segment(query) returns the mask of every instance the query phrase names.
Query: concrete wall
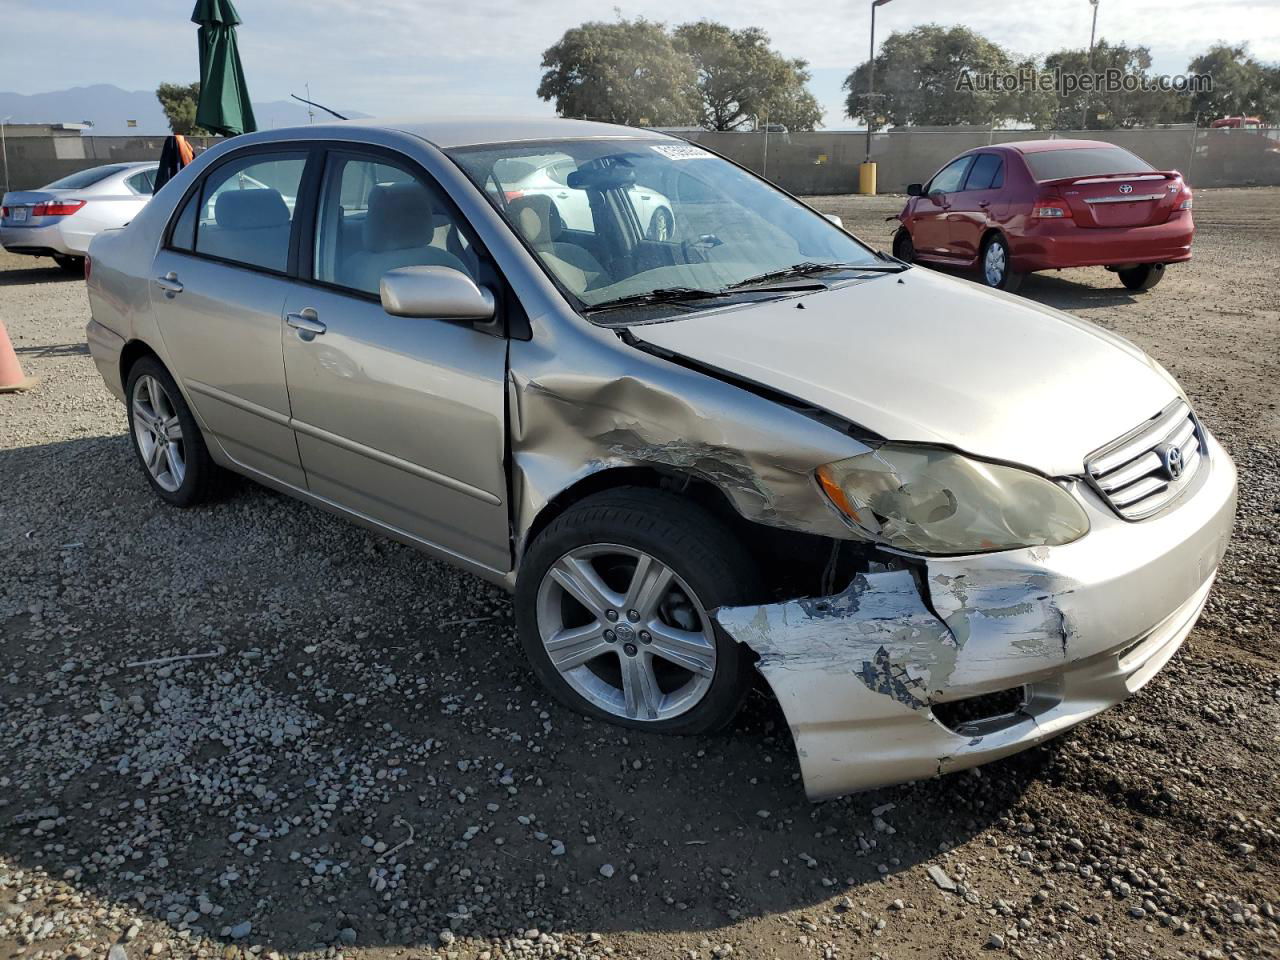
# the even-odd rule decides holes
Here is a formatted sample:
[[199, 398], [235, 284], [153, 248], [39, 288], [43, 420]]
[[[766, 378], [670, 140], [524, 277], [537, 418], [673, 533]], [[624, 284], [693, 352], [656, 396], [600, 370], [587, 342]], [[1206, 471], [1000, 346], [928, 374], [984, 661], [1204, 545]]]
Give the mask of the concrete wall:
[[[1180, 170], [1194, 187], [1280, 185], [1280, 127], [1261, 132], [1229, 129], [1211, 130], [1184, 128], [1076, 132], [999, 131], [977, 128], [909, 128], [879, 133], [872, 137], [872, 159], [878, 163], [878, 188], [881, 193], [903, 192], [909, 182], [924, 182], [955, 154], [984, 145], [1054, 137], [1102, 140], [1124, 147], [1159, 168]], [[715, 133], [706, 131], [679, 134], [727, 156], [799, 195], [855, 193], [858, 165], [865, 158], [865, 133], [812, 133], [768, 134], [767, 152], [764, 133]]]
[[[987, 144], [1052, 137], [1097, 139], [1117, 143], [1161, 169], [1179, 169], [1194, 186], [1280, 185], [1280, 127], [1264, 131], [1187, 128], [1084, 132], [996, 131], [979, 128], [904, 128], [874, 135], [871, 154], [877, 162], [880, 193], [903, 192], [909, 182], [924, 182], [951, 157], [965, 150]], [[681, 132], [677, 134], [730, 157], [798, 195], [847, 194], [857, 190], [857, 168], [865, 156], [865, 134], [831, 132], [770, 134], [756, 133]], [[84, 168], [111, 162], [159, 159], [163, 137], [29, 136], [6, 140], [12, 189], [31, 189]], [[214, 138], [191, 138], [199, 147], [214, 142]]]

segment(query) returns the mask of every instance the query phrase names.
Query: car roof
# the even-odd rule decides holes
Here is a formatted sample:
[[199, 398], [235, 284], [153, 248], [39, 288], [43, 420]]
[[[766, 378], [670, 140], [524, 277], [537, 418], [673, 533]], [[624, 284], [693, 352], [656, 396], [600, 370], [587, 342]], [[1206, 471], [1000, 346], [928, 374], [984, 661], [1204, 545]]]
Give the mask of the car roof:
[[999, 145], [1019, 153], [1032, 153], [1062, 150], [1092, 148], [1109, 148], [1117, 145], [1102, 141], [1075, 139], [1042, 139], [1010, 142]]
[[375, 118], [346, 121], [343, 125], [357, 125], [401, 131], [420, 137], [442, 149], [495, 143], [549, 140], [614, 138], [621, 139], [677, 139], [656, 130], [602, 122], [550, 117], [443, 117], [439, 118]]

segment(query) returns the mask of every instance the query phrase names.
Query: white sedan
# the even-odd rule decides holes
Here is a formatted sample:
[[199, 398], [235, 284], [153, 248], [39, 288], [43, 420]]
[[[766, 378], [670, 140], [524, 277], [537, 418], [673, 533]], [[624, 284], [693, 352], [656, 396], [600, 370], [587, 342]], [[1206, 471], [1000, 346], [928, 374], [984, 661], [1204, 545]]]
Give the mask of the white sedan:
[[[550, 197], [565, 229], [594, 232], [593, 216], [586, 190], [569, 186], [570, 175], [578, 169], [577, 163], [562, 153], [520, 162], [533, 167], [526, 173], [521, 171], [517, 179], [507, 179], [506, 192], [509, 201], [521, 196], [541, 195]], [[672, 239], [675, 225], [671, 201], [664, 195], [639, 183], [629, 187], [627, 193], [647, 239], [665, 241]]]
[[155, 161], [104, 165], [76, 172], [33, 191], [12, 191], [4, 194], [0, 211], [0, 246], [11, 253], [52, 257], [60, 267], [76, 274], [83, 271], [84, 256], [93, 237], [104, 230], [123, 226], [132, 220], [152, 197], [158, 165]]

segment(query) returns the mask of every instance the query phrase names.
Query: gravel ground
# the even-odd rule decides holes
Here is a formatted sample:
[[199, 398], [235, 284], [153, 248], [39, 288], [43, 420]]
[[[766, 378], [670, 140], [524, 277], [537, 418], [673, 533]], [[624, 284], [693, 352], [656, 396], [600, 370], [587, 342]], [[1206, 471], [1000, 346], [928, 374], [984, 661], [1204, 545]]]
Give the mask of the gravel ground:
[[[0, 399], [0, 957], [336, 956], [496, 960], [501, 957], [874, 958], [1009, 956], [1106, 958], [1279, 956], [1280, 676], [1275, 665], [1280, 511], [1280, 303], [1275, 284], [1280, 235], [1280, 190], [1198, 191], [1196, 257], [1148, 295], [1130, 295], [1100, 268], [1028, 280], [1024, 295], [1065, 308], [1136, 340], [1176, 373], [1242, 470], [1237, 536], [1205, 615], [1184, 650], [1139, 696], [1051, 744], [981, 770], [811, 806], [804, 800], [789, 736], [773, 703], [758, 695], [729, 736], [683, 739], [641, 737], [573, 715], [547, 699], [521, 661], [505, 596], [480, 581], [245, 481], [219, 505], [185, 512], [164, 507], [149, 491], [126, 443], [124, 412], [103, 387], [84, 345], [85, 287], [46, 263], [0, 254], [0, 312], [38, 391]], [[862, 236], [886, 246], [899, 198], [818, 198]]]

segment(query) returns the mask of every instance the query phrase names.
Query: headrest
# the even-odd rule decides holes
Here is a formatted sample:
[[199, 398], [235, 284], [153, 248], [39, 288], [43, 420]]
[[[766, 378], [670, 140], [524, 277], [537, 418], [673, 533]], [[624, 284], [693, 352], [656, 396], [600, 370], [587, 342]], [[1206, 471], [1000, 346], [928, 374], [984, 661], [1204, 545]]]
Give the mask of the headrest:
[[382, 252], [423, 247], [431, 244], [435, 229], [435, 219], [430, 195], [426, 187], [415, 181], [375, 186], [369, 195], [367, 212], [364, 229], [365, 249], [374, 252]]
[[236, 230], [256, 229], [281, 226], [290, 222], [290, 212], [280, 192], [269, 188], [228, 189], [218, 194], [215, 205], [215, 219], [218, 227]]
[[516, 198], [508, 202], [508, 213], [510, 218], [525, 239], [535, 248], [541, 247], [557, 240], [562, 229], [562, 222], [549, 196], [534, 194]]

